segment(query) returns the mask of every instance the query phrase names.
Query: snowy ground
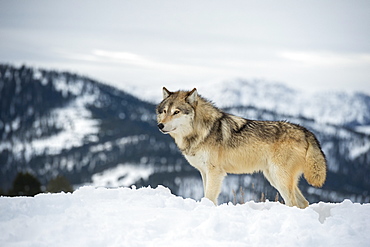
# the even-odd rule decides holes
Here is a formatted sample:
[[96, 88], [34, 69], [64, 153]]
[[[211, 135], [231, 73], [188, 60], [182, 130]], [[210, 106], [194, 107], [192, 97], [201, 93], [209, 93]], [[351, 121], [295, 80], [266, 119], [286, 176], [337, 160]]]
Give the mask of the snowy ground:
[[184, 199], [171, 194], [167, 188], [161, 187], [154, 189], [148, 188], [134, 189], [124, 188], [112, 189], [88, 187], [83, 187], [71, 194], [41, 194], [34, 197], [0, 197], [0, 246], [133, 246], [358, 246], [370, 246], [370, 204], [357, 204], [347, 200], [337, 204], [324, 203], [314, 204], [303, 210], [289, 207], [275, 202], [257, 203], [251, 202], [241, 205], [224, 204], [217, 207], [204, 198], [200, 202], [190, 199]]

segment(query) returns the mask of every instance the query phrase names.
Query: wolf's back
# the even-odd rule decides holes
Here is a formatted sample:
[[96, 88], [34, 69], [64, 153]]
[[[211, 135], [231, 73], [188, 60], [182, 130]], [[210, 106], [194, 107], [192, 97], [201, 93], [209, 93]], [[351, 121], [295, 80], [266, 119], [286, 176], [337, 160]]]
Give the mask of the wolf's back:
[[312, 132], [307, 132], [306, 136], [308, 143], [308, 147], [306, 155], [306, 164], [304, 170], [304, 176], [308, 183], [316, 187], [322, 187], [326, 179], [326, 175], [327, 167], [325, 156], [321, 149], [320, 145], [318, 141]]

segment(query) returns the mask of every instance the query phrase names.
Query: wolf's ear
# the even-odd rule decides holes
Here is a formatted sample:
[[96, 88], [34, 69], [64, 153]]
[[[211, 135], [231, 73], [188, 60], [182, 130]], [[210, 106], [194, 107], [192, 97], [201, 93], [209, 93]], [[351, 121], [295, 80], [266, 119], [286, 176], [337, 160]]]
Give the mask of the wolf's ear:
[[164, 87], [163, 88], [163, 99], [165, 99], [171, 95], [173, 93], [171, 92]]
[[198, 96], [197, 89], [195, 88], [191, 91], [190, 91], [186, 99], [186, 100], [189, 104], [193, 104], [197, 102], [198, 98]]

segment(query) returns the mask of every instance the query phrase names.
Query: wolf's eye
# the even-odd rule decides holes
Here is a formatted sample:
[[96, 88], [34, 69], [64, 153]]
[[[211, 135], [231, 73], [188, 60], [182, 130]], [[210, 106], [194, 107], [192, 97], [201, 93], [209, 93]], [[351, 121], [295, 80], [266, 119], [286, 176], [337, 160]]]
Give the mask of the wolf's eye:
[[181, 112], [179, 110], [175, 110], [173, 114], [174, 115], [179, 114]]
[[164, 111], [162, 112], [166, 114], [166, 110], [162, 110]]

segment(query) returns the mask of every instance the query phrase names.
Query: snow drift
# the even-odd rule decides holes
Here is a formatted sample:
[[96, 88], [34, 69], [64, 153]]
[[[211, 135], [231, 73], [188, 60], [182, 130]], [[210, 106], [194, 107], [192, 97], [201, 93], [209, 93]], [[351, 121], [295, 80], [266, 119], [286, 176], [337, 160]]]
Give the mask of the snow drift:
[[370, 241], [370, 204], [359, 204], [346, 200], [341, 203], [320, 203], [311, 205], [305, 209], [291, 208], [276, 202], [257, 203], [252, 201], [242, 205], [223, 204], [216, 207], [206, 198], [198, 202], [192, 199], [184, 199], [174, 195], [166, 187], [150, 188], [121, 188], [113, 189], [89, 187], [82, 187], [73, 193], [41, 194], [34, 197], [0, 197], [0, 246], [170, 246], [328, 246], [367, 246]]

